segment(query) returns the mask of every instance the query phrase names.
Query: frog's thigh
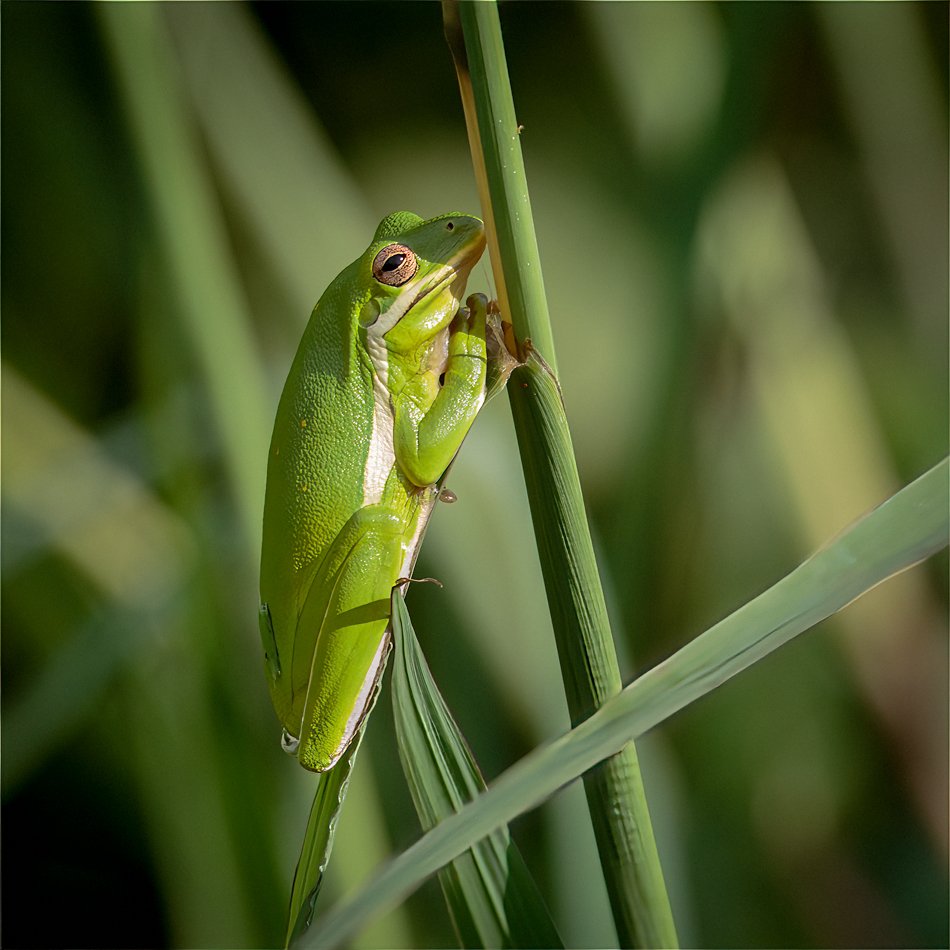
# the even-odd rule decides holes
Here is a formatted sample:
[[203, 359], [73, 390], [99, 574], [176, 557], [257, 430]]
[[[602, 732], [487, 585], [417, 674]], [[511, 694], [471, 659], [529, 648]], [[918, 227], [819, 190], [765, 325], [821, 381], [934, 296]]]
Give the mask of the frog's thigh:
[[404, 522], [383, 506], [372, 506], [355, 514], [341, 532], [324, 561], [324, 568], [311, 586], [298, 623], [298, 632], [316, 633], [312, 663], [306, 671], [306, 698], [303, 713], [303, 732], [298, 757], [307, 768], [326, 769], [333, 764], [351, 740], [366, 713], [387, 651], [390, 614], [390, 592], [401, 571]]

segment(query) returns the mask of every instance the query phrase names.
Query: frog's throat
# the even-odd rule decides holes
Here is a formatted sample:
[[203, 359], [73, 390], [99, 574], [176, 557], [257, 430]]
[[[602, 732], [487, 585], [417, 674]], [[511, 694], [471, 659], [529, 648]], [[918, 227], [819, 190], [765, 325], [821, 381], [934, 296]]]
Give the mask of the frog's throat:
[[383, 338], [413, 307], [421, 299], [451, 287], [456, 300], [460, 298], [472, 266], [477, 258], [470, 247], [462, 249], [442, 267], [412, 291], [408, 289], [395, 300], [388, 310], [381, 314], [375, 323], [366, 329], [366, 346], [373, 368], [373, 409], [372, 430], [363, 473], [363, 506], [378, 504], [381, 500], [386, 482], [395, 463], [394, 440], [394, 419], [389, 387], [389, 352]]
[[395, 463], [394, 438], [394, 415], [389, 393], [389, 378], [388, 351], [380, 338], [369, 336], [367, 340], [367, 348], [373, 367], [373, 413], [371, 435], [363, 475], [363, 507], [380, 503], [386, 482]]

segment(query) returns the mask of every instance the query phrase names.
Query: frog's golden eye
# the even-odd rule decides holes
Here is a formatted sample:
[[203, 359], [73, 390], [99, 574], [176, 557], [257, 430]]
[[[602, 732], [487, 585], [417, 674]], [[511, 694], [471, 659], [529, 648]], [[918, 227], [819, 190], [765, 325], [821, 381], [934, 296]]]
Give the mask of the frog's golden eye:
[[372, 272], [375, 279], [384, 284], [391, 286], [400, 286], [407, 282], [416, 272], [418, 265], [415, 254], [406, 246], [399, 244], [391, 244], [379, 251], [372, 264]]

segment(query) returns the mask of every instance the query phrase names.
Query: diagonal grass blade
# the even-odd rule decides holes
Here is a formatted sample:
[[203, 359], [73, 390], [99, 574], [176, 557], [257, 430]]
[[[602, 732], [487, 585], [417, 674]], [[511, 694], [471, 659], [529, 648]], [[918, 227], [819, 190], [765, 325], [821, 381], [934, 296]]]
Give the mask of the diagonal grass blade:
[[694, 640], [605, 703], [594, 715], [555, 741], [537, 749], [507, 771], [479, 799], [441, 823], [382, 870], [371, 884], [345, 905], [333, 909], [318, 921], [301, 946], [335, 947], [373, 916], [403, 899], [427, 877], [485, 835], [533, 807], [626, 744], [892, 576], [916, 564], [947, 546], [950, 517], [948, 502], [950, 464], [944, 460], [847, 529], [784, 578]]

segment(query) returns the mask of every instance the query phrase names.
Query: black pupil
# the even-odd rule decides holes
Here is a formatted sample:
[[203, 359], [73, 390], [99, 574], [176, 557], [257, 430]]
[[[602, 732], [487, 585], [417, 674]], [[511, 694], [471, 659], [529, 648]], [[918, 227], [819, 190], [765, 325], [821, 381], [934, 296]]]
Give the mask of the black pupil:
[[393, 271], [399, 268], [403, 263], [405, 261], [406, 255], [401, 253], [390, 255], [384, 263], [382, 269], [385, 272]]

